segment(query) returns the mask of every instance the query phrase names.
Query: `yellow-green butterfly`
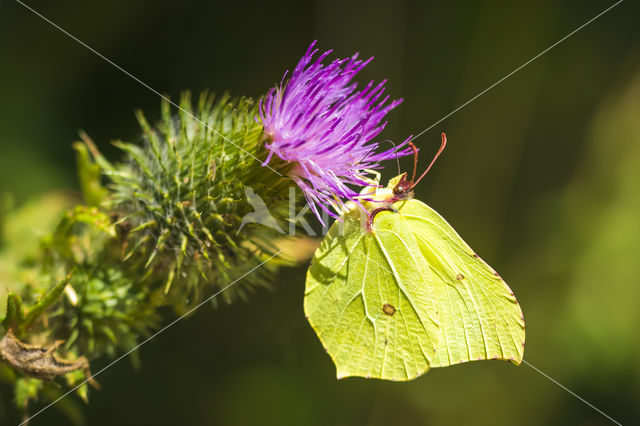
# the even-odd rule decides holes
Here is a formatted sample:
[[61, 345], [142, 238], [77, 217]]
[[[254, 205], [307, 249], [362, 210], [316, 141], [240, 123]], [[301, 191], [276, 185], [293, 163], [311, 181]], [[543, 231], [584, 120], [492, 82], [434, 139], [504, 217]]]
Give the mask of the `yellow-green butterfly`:
[[386, 188], [377, 188], [373, 200], [363, 202], [364, 209], [355, 206], [335, 222], [317, 250], [307, 273], [304, 307], [307, 318], [336, 365], [338, 378], [353, 376], [394, 380], [411, 380], [435, 367], [443, 367], [474, 360], [499, 359], [521, 364], [524, 350], [525, 330], [522, 312], [512, 291], [496, 272], [473, 252], [445, 220], [426, 204], [412, 198], [412, 189], [429, 170], [446, 144], [446, 137], [442, 133], [442, 145], [430, 165], [418, 180], [414, 180], [417, 151], [414, 146], [414, 171], [411, 180], [404, 173], [391, 180]]

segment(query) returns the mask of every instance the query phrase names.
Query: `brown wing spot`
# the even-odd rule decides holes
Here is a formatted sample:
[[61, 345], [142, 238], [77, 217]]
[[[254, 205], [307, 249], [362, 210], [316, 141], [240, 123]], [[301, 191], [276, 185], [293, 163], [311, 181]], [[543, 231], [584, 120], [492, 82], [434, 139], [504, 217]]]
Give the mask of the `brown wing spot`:
[[473, 253], [472, 255], [475, 259], [479, 259], [479, 256], [477, 254]]
[[387, 303], [383, 305], [382, 309], [384, 313], [385, 314], [389, 316], [393, 316], [396, 310], [395, 307], [390, 304]]
[[464, 275], [460, 274], [457, 274], [456, 279], [456, 280], [460, 281], [465, 279]]

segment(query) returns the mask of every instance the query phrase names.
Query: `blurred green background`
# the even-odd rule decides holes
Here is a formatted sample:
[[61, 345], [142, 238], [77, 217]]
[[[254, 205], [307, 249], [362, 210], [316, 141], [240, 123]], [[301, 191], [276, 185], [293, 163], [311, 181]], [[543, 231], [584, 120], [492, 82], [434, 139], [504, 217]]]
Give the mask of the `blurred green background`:
[[[500, 272], [520, 299], [527, 325], [525, 359], [625, 425], [640, 423], [640, 276], [637, 271], [640, 244], [640, 7], [628, 0], [416, 140], [425, 154], [436, 150], [440, 132], [447, 131], [449, 146], [433, 171], [419, 186], [417, 195], [441, 213], [479, 254]], [[397, 141], [418, 133], [612, 4], [608, 1], [522, 2], [498, 1], [343, 1], [258, 2], [170, 1], [50, 2], [33, 0], [28, 4], [157, 90], [176, 98], [183, 89], [231, 92], [258, 97], [292, 68], [312, 40], [344, 57], [356, 51], [377, 57], [358, 80], [389, 78], [388, 92], [406, 101], [389, 115], [390, 124], [382, 137]], [[608, 424], [608, 420], [530, 368], [495, 362], [474, 363], [434, 371], [408, 384], [353, 379], [336, 380], [334, 367], [304, 317], [302, 307], [305, 267], [285, 270], [274, 292], [259, 291], [250, 302], [213, 309], [207, 306], [141, 348], [142, 369], [137, 371], [125, 360], [98, 377], [103, 390], [90, 392], [91, 403], [75, 415], [89, 425], [456, 425]], [[132, 111], [141, 107], [152, 118], [160, 115], [158, 97], [18, 4], [0, 0], [0, 192], [12, 192], [16, 206], [54, 189], [77, 188], [71, 143], [84, 128], [111, 159], [119, 155], [108, 141], [118, 138], [134, 141], [139, 132]], [[67, 424], [71, 398], [33, 419], [32, 425]], [[0, 424], [18, 423], [9, 388], [0, 387]], [[397, 172], [390, 162], [385, 177]], [[94, 371], [110, 360], [96, 361]]]

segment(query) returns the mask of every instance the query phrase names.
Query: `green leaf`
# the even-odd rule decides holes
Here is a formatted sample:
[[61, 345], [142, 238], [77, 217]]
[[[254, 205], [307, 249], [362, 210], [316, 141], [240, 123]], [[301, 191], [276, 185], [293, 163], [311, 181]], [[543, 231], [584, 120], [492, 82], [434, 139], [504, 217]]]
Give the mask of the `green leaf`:
[[[56, 226], [65, 210], [71, 206], [76, 201], [68, 193], [56, 192], [38, 198], [9, 213], [6, 217], [3, 239], [4, 246], [0, 247], [0, 300], [0, 319], [4, 316], [6, 311], [8, 291], [25, 297], [33, 290], [38, 289], [41, 282], [39, 277], [30, 266], [40, 255], [40, 243], [44, 235], [48, 234]], [[27, 296], [26, 302], [30, 301]]]
[[73, 225], [81, 223], [87, 224], [111, 237], [116, 237], [116, 232], [111, 220], [107, 214], [96, 207], [92, 207], [79, 205], [72, 210], [68, 211], [64, 219], [58, 227], [58, 231], [69, 231]]
[[21, 324], [24, 320], [25, 315], [21, 299], [19, 295], [14, 293], [9, 293], [7, 297], [7, 302], [6, 315], [2, 322], [3, 327], [6, 329], [2, 331], [2, 336], [4, 333], [4, 331], [17, 326]]
[[78, 175], [83, 195], [87, 204], [91, 206], [98, 206], [108, 197], [108, 190], [102, 186], [100, 182], [102, 175], [102, 169], [91, 157], [88, 145], [81, 142], [77, 142], [72, 145], [77, 152], [76, 156], [78, 168]]
[[83, 401], [85, 403], [89, 403], [88, 396], [88, 386], [87, 377], [85, 372], [81, 370], [77, 370], [67, 373], [64, 377], [68, 386], [72, 388], [78, 386], [75, 392]]
[[25, 377], [21, 377], [16, 381], [15, 386], [15, 390], [14, 397], [16, 406], [21, 409], [25, 409], [28, 405], [29, 400], [33, 400], [37, 399], [38, 395], [38, 391], [42, 388], [43, 383], [41, 380], [32, 378]]
[[396, 213], [384, 212], [377, 216], [371, 231], [364, 230], [358, 209], [343, 217], [344, 223], [336, 222], [316, 252], [307, 276], [304, 306], [309, 321], [337, 366], [337, 377], [358, 376], [397, 380], [410, 380], [426, 372], [433, 359], [439, 336], [435, 298], [430, 289], [428, 267], [406, 222]]
[[25, 312], [23, 326], [29, 326], [38, 316], [41, 313], [54, 302], [63, 291], [75, 270], [75, 267], [65, 278], [61, 280], [54, 286], [41, 296], [35, 305], [31, 307]]

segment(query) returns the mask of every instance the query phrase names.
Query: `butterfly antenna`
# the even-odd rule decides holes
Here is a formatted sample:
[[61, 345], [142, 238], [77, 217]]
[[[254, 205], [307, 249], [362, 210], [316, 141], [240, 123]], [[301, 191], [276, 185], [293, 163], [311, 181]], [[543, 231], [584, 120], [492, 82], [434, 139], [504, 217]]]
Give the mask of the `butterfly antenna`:
[[396, 145], [393, 141], [389, 140], [385, 140], [385, 141], [390, 143], [394, 146], [395, 150], [395, 157], [397, 165], [398, 175], [401, 173], [400, 170], [400, 165], [399, 158]]
[[412, 182], [414, 181], [417, 168], [418, 158], [418, 150], [414, 143], [410, 140], [408, 143], [410, 147], [413, 151], [414, 160], [412, 176], [411, 181]]
[[441, 137], [441, 145], [438, 151], [435, 155], [428, 167], [418, 179], [418, 180], [413, 182], [413, 186], [415, 186], [429, 171], [434, 164], [437, 159], [443, 151], [446, 146], [447, 141], [446, 134], [442, 132]]

